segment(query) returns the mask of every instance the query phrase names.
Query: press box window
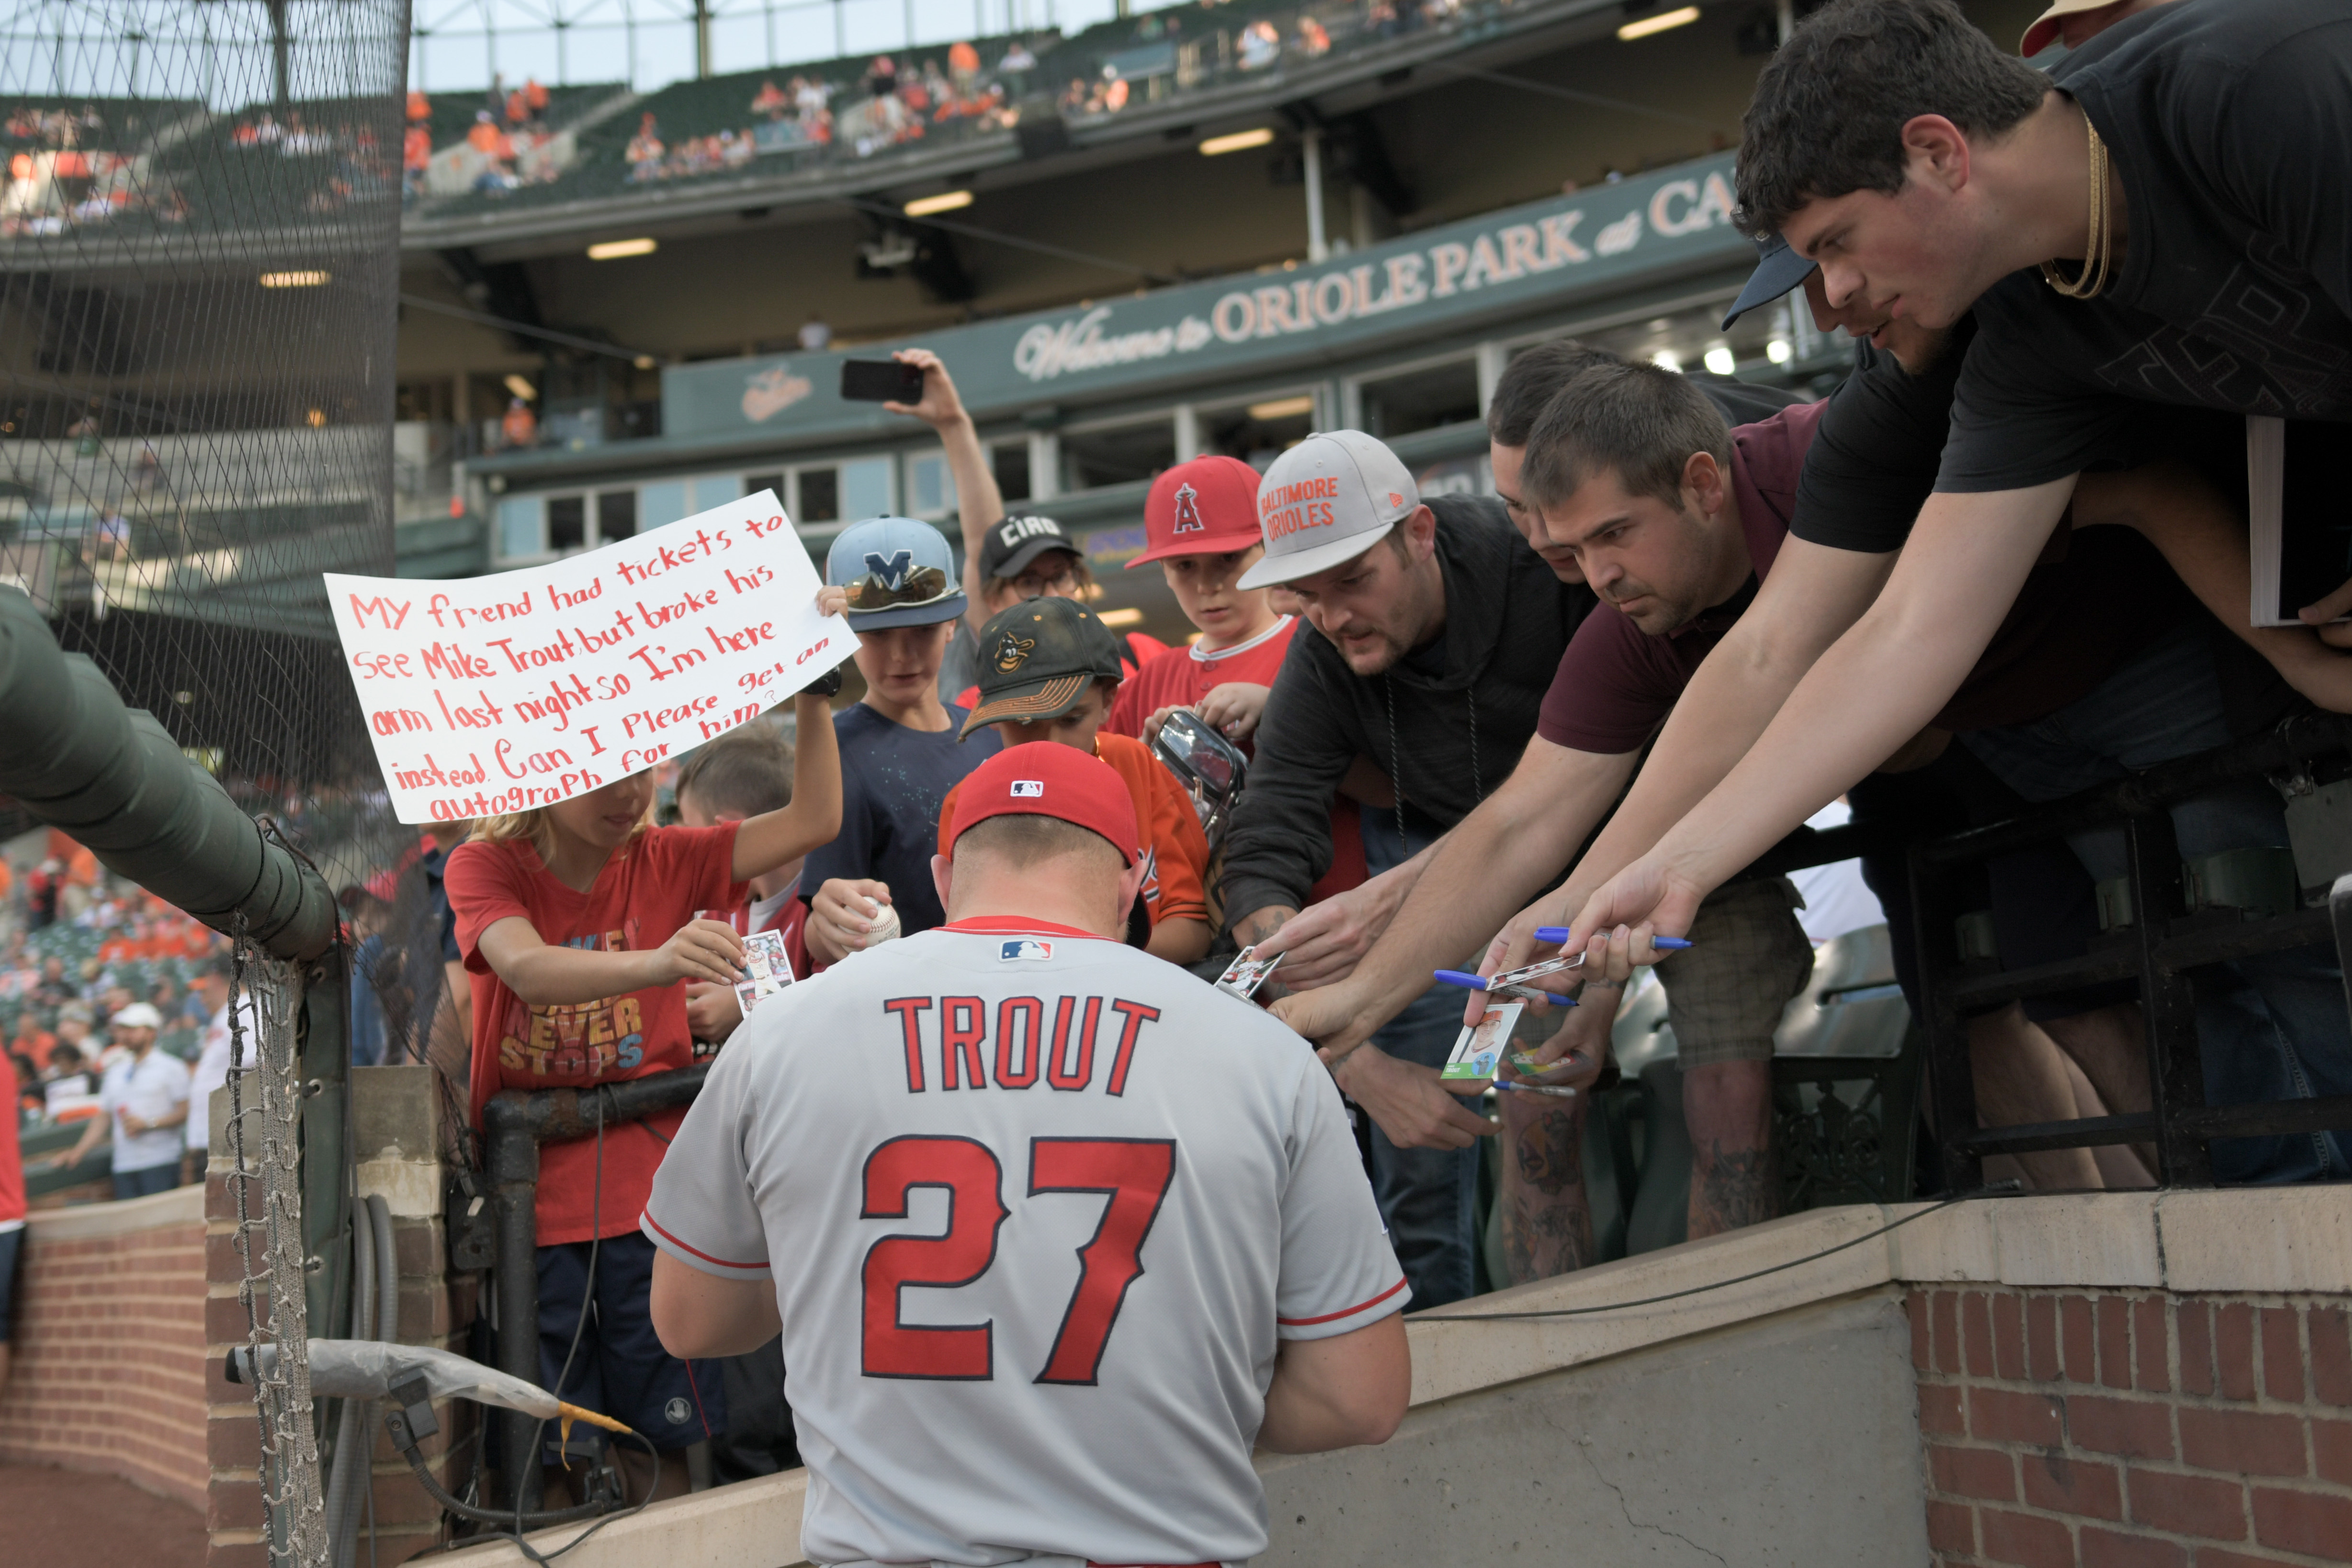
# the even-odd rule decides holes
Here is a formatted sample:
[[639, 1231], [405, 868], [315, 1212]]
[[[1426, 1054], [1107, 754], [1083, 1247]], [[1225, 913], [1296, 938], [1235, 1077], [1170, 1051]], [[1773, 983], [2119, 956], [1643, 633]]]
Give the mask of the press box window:
[[1064, 490], [1082, 490], [1149, 480], [1176, 463], [1175, 424], [1171, 417], [1094, 429], [1065, 430], [1060, 434]]
[[943, 454], [934, 452], [912, 455], [907, 460], [908, 514], [919, 517], [938, 517], [955, 510], [957, 503], [956, 488]]
[[632, 538], [636, 530], [637, 496], [634, 490], [601, 492], [597, 497], [597, 531], [599, 543], [609, 543]]
[[998, 444], [990, 449], [992, 469], [1003, 499], [1008, 503], [1030, 499], [1032, 493], [1029, 443], [1024, 440]]
[[893, 496], [893, 460], [887, 455], [848, 461], [839, 466], [841, 516], [847, 520], [856, 521], [891, 514], [896, 509]]
[[841, 518], [837, 470], [827, 468], [803, 468], [798, 472], [799, 512], [798, 520], [803, 523], [835, 522]]
[[1314, 430], [1315, 399], [1311, 392], [1265, 396], [1244, 404], [1202, 408], [1197, 416], [1205, 452], [1244, 460], [1263, 473], [1279, 453], [1305, 439]]
[[585, 547], [586, 499], [583, 495], [548, 497], [546, 508], [547, 525], [547, 549], [559, 554], [580, 550]]
[[1389, 439], [1442, 426], [1474, 422], [1481, 417], [1475, 361], [1465, 359], [1359, 383], [1359, 395], [1364, 431], [1379, 438]]

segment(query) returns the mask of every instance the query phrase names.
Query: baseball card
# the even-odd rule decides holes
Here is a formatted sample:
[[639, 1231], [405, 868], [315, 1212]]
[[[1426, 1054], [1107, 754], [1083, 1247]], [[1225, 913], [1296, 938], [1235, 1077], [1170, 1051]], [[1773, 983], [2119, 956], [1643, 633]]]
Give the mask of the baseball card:
[[735, 987], [740, 1010], [747, 1019], [758, 1003], [793, 982], [793, 976], [782, 932], [764, 931], [751, 934], [744, 938], [744, 977]]
[[1494, 1077], [1515, 1027], [1527, 1004], [1515, 1001], [1488, 1006], [1477, 1025], [1465, 1027], [1441, 1074], [1442, 1081], [1487, 1080]]
[[1262, 961], [1253, 957], [1255, 946], [1243, 948], [1215, 984], [1216, 988], [1244, 999], [1250, 999], [1263, 982], [1281, 963], [1282, 954]]

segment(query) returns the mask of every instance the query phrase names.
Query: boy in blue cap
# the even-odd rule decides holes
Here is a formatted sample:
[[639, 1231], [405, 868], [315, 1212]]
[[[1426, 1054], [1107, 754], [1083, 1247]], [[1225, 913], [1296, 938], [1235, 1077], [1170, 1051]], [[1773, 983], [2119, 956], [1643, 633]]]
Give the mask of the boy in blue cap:
[[937, 690], [940, 663], [967, 602], [947, 539], [928, 522], [883, 517], [855, 525], [837, 537], [826, 558], [826, 584], [846, 592], [845, 616], [860, 641], [856, 661], [867, 686], [864, 697], [835, 717], [844, 782], [843, 826], [836, 840], [807, 856], [801, 884], [813, 890], [805, 931], [814, 963], [827, 966], [892, 935], [926, 930], [945, 921], [929, 873], [939, 812], [950, 789], [1002, 746], [993, 731], [957, 742], [968, 711], [943, 704]]

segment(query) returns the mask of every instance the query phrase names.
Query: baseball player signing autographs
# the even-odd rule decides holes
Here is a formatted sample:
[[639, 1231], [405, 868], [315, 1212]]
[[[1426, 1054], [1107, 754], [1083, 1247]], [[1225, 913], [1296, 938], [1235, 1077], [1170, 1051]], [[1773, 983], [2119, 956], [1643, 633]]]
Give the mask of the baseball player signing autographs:
[[1383, 1440], [1403, 1416], [1411, 1374], [1400, 1313], [1410, 1296], [1368, 1188], [1340, 1097], [1306, 1042], [1260, 1009], [1118, 941], [1141, 876], [1133, 801], [1117, 772], [1075, 747], [1036, 743], [1005, 749], [965, 779], [936, 882], [949, 921], [766, 997], [719, 1059], [661, 1167], [642, 1223], [657, 1247], [652, 1318], [677, 1355], [737, 1354], [782, 1332], [788, 1395], [810, 1475], [802, 1549], [817, 1564], [1202, 1564], [1244, 1563], [1266, 1546], [1265, 1500], [1250, 1450], [1308, 1451]]

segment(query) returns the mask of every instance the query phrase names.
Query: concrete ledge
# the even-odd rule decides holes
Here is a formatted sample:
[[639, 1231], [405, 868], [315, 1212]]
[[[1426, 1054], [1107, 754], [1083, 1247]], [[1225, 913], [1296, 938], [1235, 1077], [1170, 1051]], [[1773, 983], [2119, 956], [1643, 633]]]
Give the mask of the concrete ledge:
[[[2133, 1288], [2226, 1293], [2352, 1292], [2352, 1188], [2343, 1186], [2181, 1193], [2128, 1192], [1822, 1209], [1407, 1317], [1416, 1410], [1576, 1367], [1914, 1282], [1970, 1281], [2038, 1287]], [[607, 1528], [566, 1557], [566, 1568], [632, 1568], [656, 1553], [665, 1568], [772, 1568], [795, 1566], [804, 1470], [663, 1503]], [[521, 1568], [525, 1559], [510, 1544], [467, 1551], [468, 1568]], [[1578, 1311], [1579, 1316], [1515, 1322], [1509, 1313]], [[551, 1531], [532, 1538], [544, 1552], [577, 1531]], [[1261, 1455], [1268, 1471], [1293, 1462]]]
[[200, 1182], [137, 1199], [114, 1201], [53, 1209], [33, 1209], [26, 1216], [28, 1239], [59, 1240], [102, 1238], [184, 1224], [201, 1224], [205, 1218], [205, 1188]]
[[[639, 1513], [606, 1525], [561, 1559], [567, 1568], [642, 1568], [650, 1562], [669, 1568], [804, 1568], [798, 1541], [808, 1472], [796, 1470], [653, 1504]], [[471, 1568], [520, 1568], [527, 1562], [512, 1542], [499, 1542], [450, 1554]], [[540, 1531], [530, 1538], [539, 1552], [551, 1552], [580, 1534], [581, 1525]]]

